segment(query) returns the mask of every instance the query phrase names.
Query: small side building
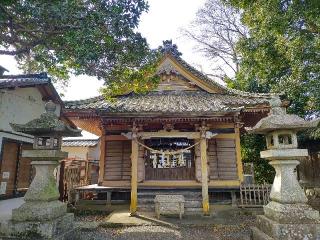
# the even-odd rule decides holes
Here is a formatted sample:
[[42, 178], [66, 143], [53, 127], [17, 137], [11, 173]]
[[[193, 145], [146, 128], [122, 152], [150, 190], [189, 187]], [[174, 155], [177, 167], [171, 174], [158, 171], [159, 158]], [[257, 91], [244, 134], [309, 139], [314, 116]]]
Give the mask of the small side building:
[[[98, 183], [99, 165], [100, 152], [100, 148], [99, 139], [64, 139], [62, 145], [62, 151], [68, 152], [68, 159], [66, 159], [66, 162], [81, 161], [85, 161], [87, 166], [86, 175], [87, 173], [87, 180], [88, 184], [94, 184]], [[83, 173], [80, 174], [83, 175]]]
[[16, 132], [12, 129], [9, 123], [15, 123], [22, 124], [40, 116], [45, 110], [45, 104], [48, 100], [52, 100], [57, 105], [56, 114], [66, 121], [69, 121], [61, 115], [61, 111], [63, 103], [57, 92], [51, 82], [50, 78], [44, 73], [40, 74], [14, 75], [0, 75], [0, 198], [8, 198], [16, 196], [21, 192], [26, 191], [29, 186], [33, 176], [34, 172], [30, 164], [30, 160], [24, 159], [20, 156], [23, 149], [32, 149], [33, 136]]

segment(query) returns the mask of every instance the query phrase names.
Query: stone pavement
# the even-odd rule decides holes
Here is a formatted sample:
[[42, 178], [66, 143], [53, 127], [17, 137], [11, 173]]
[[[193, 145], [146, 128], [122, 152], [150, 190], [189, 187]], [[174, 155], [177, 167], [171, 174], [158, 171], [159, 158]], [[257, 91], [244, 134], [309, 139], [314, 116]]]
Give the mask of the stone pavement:
[[5, 221], [11, 219], [12, 213], [12, 209], [14, 209], [20, 207], [24, 202], [23, 197], [19, 198], [16, 198], [4, 200], [0, 200], [0, 222], [3, 221]]

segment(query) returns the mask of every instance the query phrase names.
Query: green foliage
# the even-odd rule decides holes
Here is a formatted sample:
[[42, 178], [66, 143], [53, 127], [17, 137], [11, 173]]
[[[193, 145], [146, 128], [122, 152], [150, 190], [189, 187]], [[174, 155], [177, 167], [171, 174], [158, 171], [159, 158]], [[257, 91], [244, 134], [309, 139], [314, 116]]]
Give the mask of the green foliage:
[[[229, 80], [228, 84], [230, 87], [252, 92], [273, 92], [284, 93], [291, 102], [289, 112], [294, 113], [306, 118], [311, 118], [320, 116], [320, 17], [320, 1], [316, 0], [310, 0], [306, 1], [300, 0], [224, 0], [242, 11], [242, 23], [248, 27], [249, 31], [249, 37], [240, 39], [237, 45], [237, 51], [242, 57], [240, 63], [240, 68], [234, 81]], [[244, 148], [254, 148], [250, 151], [244, 153], [244, 159], [253, 159], [251, 152], [256, 152], [260, 151], [259, 144], [245, 140], [244, 143]], [[320, 137], [320, 129], [305, 131], [300, 137], [300, 142], [305, 142], [309, 139], [316, 139]], [[266, 164], [261, 162], [260, 166], [256, 164], [256, 175], [259, 175], [259, 171], [265, 171], [265, 177], [269, 177], [271, 168]], [[257, 154], [255, 159], [259, 159]]]
[[143, 93], [151, 90], [156, 87], [159, 81], [159, 77], [155, 74], [157, 69], [158, 64], [160, 59], [160, 55], [158, 51], [150, 51], [145, 60], [140, 66], [139, 68], [130, 68], [120, 64], [116, 66], [113, 70], [111, 75], [105, 85], [100, 92], [110, 100], [112, 100], [114, 96], [123, 94], [128, 93], [132, 91], [138, 93]]
[[244, 134], [246, 135], [241, 136], [241, 153], [243, 162], [250, 162], [254, 163], [254, 169], [255, 179], [257, 183], [261, 184], [265, 182], [266, 183], [272, 183], [274, 178], [275, 172], [272, 166], [268, 164], [268, 161], [260, 158], [260, 151], [264, 150], [266, 149], [266, 145], [264, 136], [258, 135], [248, 134]]
[[234, 6], [239, 8], [243, 11], [242, 16], [242, 22], [248, 27], [250, 37], [241, 39], [237, 45], [237, 49], [242, 57], [240, 64], [240, 70], [237, 75], [235, 82], [229, 81], [229, 86], [248, 91], [259, 92], [281, 92], [285, 93], [288, 99], [292, 101], [289, 111], [304, 116], [310, 116], [319, 115], [320, 105], [320, 63], [320, 1], [316, 0], [310, 0], [306, 1], [300, 0], [225, 0]]
[[[112, 85], [116, 84], [113, 74], [115, 74], [120, 78], [120, 70], [127, 68], [136, 69], [143, 67], [143, 73], [151, 66], [146, 66], [146, 60], [150, 51], [145, 39], [136, 31], [141, 13], [148, 10], [148, 4], [143, 0], [128, 0], [114, 1], [96, 0], [80, 1], [76, 0], [60, 1], [49, 1], [30, 0], [26, 1], [2, 1], [0, 8], [0, 54], [15, 56], [21, 68], [27, 72], [46, 71], [57, 80], [61, 82], [68, 80], [70, 73], [76, 74], [85, 74], [98, 77]], [[124, 72], [125, 79], [129, 72]]]
[[172, 39], [163, 41], [163, 45], [154, 50], [150, 50], [144, 59], [140, 62], [140, 66], [137, 68], [130, 68], [126, 66], [121, 65], [117, 65], [113, 70], [110, 76], [109, 80], [101, 90], [102, 94], [107, 97], [107, 99], [112, 101], [114, 96], [123, 94], [128, 93], [132, 91], [138, 93], [144, 93], [151, 90], [155, 88], [159, 82], [160, 78], [156, 73], [159, 62], [161, 60], [165, 53], [170, 53], [178, 57], [180, 57], [182, 54], [178, 49], [177, 45], [172, 43]]

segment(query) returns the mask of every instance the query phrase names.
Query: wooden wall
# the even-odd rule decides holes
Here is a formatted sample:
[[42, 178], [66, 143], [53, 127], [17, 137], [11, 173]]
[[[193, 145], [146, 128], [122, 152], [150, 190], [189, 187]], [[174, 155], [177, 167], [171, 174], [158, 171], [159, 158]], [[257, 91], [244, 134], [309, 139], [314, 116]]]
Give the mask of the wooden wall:
[[[131, 177], [131, 140], [121, 141], [118, 140], [114, 141], [106, 141], [106, 154], [105, 165], [104, 180], [115, 181], [119, 180], [126, 181], [130, 181]], [[138, 171], [138, 182], [142, 182], [144, 180], [145, 176], [144, 153], [144, 148], [139, 145]]]
[[[1, 182], [5, 182], [6, 184], [6, 190], [5, 195], [8, 196], [12, 196], [14, 193], [15, 189], [15, 185], [16, 171], [18, 162], [19, 150], [19, 146], [17, 143], [13, 142], [5, 142], [3, 146], [3, 150], [1, 164], [1, 177], [0, 175]], [[7, 179], [6, 175], [3, 179], [3, 173], [7, 174], [8, 172], [9, 176]]]
[[[15, 195], [18, 190], [24, 190], [29, 187], [33, 176], [31, 176], [32, 170], [31, 164], [31, 159], [26, 159], [21, 157], [21, 151], [28, 149], [32, 149], [32, 144], [19, 142], [14, 140], [5, 140], [3, 143], [3, 147], [2, 158], [0, 160], [0, 183], [6, 183], [6, 190], [5, 194], [1, 194], [0, 197], [11, 197]], [[7, 179], [6, 176], [9, 172], [9, 176]]]
[[105, 160], [105, 164], [104, 179], [107, 180], [127, 180], [129, 181], [131, 177], [131, 141], [107, 141], [105, 145], [106, 149]]
[[[36, 170], [32, 171], [31, 161], [33, 160], [24, 158], [21, 157], [19, 160], [19, 163], [17, 175], [17, 189], [23, 189], [28, 188], [31, 182], [33, 176], [31, 176], [31, 174], [34, 175]], [[33, 148], [32, 144], [23, 144], [22, 147], [22, 151], [25, 150], [29, 150], [33, 149]]]
[[309, 140], [301, 144], [301, 148], [306, 148], [309, 150], [309, 154], [308, 158], [305, 159], [300, 161], [300, 163], [297, 167], [298, 173], [298, 177], [299, 181], [302, 181], [306, 186], [315, 187], [320, 187], [320, 140]]
[[208, 141], [208, 151], [207, 149], [208, 154], [209, 172], [209, 178], [213, 180], [233, 180], [238, 179], [237, 169], [236, 152], [235, 139], [212, 139]]
[[[236, 150], [235, 139], [222, 139], [214, 139], [208, 140], [207, 152], [208, 156], [208, 172], [209, 180], [237, 180], [238, 176], [236, 154]], [[109, 181], [130, 181], [131, 177], [131, 140], [114, 141], [106, 141], [106, 154], [105, 165], [104, 180]], [[138, 172], [138, 182], [143, 182], [145, 178], [144, 148], [139, 145]], [[195, 180], [201, 183], [201, 167], [200, 150], [199, 145], [196, 145], [195, 150]]]

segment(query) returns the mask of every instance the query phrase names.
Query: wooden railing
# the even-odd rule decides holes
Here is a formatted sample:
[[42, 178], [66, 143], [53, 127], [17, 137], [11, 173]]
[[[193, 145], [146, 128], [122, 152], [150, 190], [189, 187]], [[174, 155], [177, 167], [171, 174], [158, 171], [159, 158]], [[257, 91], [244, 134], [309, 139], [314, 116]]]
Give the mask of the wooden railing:
[[260, 185], [256, 184], [242, 184], [240, 187], [240, 198], [241, 204], [240, 202], [240, 207], [261, 207], [265, 205], [270, 201], [270, 197], [271, 185], [269, 184], [264, 184]]

